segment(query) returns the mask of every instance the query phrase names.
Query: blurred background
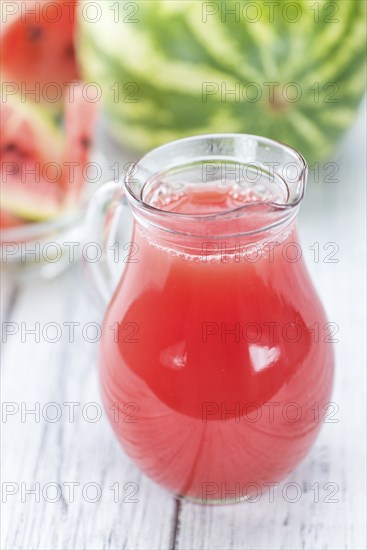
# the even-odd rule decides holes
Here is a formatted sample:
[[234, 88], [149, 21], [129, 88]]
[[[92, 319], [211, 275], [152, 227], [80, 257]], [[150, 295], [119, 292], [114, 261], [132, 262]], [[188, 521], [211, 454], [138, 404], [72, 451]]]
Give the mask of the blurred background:
[[[3, 456], [3, 548], [344, 548], [365, 548], [365, 310], [365, 304], [366, 72], [366, 2], [362, 0], [273, 2], [259, 1], [181, 1], [177, 0], [111, 1], [4, 1], [1, 6], [1, 250], [2, 322]], [[291, 145], [304, 155], [309, 165], [308, 188], [298, 220], [305, 259], [330, 320], [338, 326], [334, 398], [337, 422], [326, 423], [313, 450], [291, 478], [303, 488], [302, 499], [292, 505], [276, 492], [276, 506], [267, 500], [247, 508], [200, 509], [189, 503], [179, 504], [137, 471], [119, 449], [104, 421], [91, 422], [78, 412], [72, 423], [64, 403], [100, 403], [94, 365], [99, 340], [86, 333], [86, 325], [99, 325], [102, 315], [87, 292], [79, 260], [83, 250], [85, 208], [92, 194], [104, 181], [122, 179], [131, 163], [155, 146], [181, 137], [214, 132], [241, 132], [266, 136]], [[58, 500], [41, 496], [47, 483], [74, 483], [95, 483], [101, 488], [102, 498], [92, 503], [80, 491], [71, 503], [69, 493]], [[128, 505], [110, 489], [114, 483], [137, 483], [139, 500]], [[46, 403], [58, 403], [64, 412], [56, 423], [41, 414]], [[45, 338], [41, 328], [50, 323], [62, 328], [60, 339]], [[326, 483], [337, 484], [337, 501], [328, 504]], [[318, 483], [324, 492], [317, 502], [311, 484]], [[37, 413], [22, 417], [23, 404]], [[70, 323], [75, 323], [75, 336], [70, 337]], [[25, 490], [40, 490], [40, 496], [21, 491]]]
[[[1, 55], [2, 85], [1, 120], [1, 227], [6, 231], [3, 241], [17, 243], [28, 239], [32, 233], [44, 234], [70, 231], [93, 188], [106, 178], [115, 179], [124, 174], [124, 159], [131, 160], [159, 145], [181, 137], [210, 133], [238, 132], [266, 136], [290, 145], [303, 154], [320, 183], [333, 183], [338, 169], [327, 163], [340, 139], [353, 122], [365, 91], [366, 3], [362, 1], [283, 2], [213, 1], [209, 2], [152, 0], [141, 2], [41, 1], [4, 1], [2, 8]], [[121, 146], [107, 174], [103, 173], [99, 147], [93, 148], [96, 121], [105, 117], [107, 130]], [[20, 260], [15, 246], [13, 253], [7, 256], [7, 264]]]

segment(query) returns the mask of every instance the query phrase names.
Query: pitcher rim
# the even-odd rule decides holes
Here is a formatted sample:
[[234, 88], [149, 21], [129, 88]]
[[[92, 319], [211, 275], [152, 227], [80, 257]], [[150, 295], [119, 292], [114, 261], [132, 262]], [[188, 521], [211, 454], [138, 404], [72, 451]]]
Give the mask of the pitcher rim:
[[[123, 181], [124, 190], [132, 201], [141, 208], [149, 213], [177, 219], [188, 220], [212, 220], [224, 218], [229, 215], [236, 214], [248, 208], [260, 205], [265, 205], [275, 210], [287, 212], [293, 211], [301, 202], [304, 196], [308, 170], [308, 165], [303, 155], [291, 146], [280, 141], [254, 134], [236, 133], [214, 133], [190, 136], [167, 142], [151, 150], [145, 154], [136, 162], [130, 166]], [[234, 139], [239, 138], [254, 139], [266, 144], [278, 147], [285, 150], [297, 160], [301, 168], [298, 178], [290, 184], [296, 186], [301, 185], [300, 191], [293, 200], [289, 200], [290, 196], [288, 182], [282, 178], [288, 190], [288, 197], [286, 201], [281, 203], [273, 201], [260, 200], [256, 201], [248, 202], [238, 206], [213, 213], [194, 213], [176, 212], [159, 208], [148, 203], [141, 197], [136, 195], [130, 184], [134, 182], [130, 179], [134, 174], [134, 170], [151, 156], [163, 151], [166, 147], [212, 138], [222, 139]]]

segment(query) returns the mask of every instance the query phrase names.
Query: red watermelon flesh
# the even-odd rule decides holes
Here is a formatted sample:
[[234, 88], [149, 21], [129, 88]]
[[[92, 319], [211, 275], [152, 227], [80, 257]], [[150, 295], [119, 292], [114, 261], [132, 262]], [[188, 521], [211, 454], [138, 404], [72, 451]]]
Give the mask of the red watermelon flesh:
[[[55, 88], [46, 88], [45, 85], [51, 82], [57, 84], [61, 91], [65, 83], [78, 79], [78, 71], [74, 51], [74, 32], [77, 1], [73, 0], [66, 2], [62, 0], [42, 0], [22, 2], [18, 0], [16, 4], [17, 8], [14, 15], [9, 17], [4, 26], [0, 41], [1, 52], [1, 68], [4, 76], [3, 81], [11, 80], [28, 90], [34, 88], [39, 82], [40, 90], [40, 101], [53, 101], [57, 97]], [[19, 91], [23, 90], [19, 86]]]
[[[89, 158], [89, 148], [96, 110], [95, 104], [86, 102], [81, 94], [74, 94], [74, 100], [65, 102], [65, 116], [64, 127], [57, 124], [48, 110], [31, 102], [23, 104], [18, 97], [8, 98], [7, 103], [1, 103], [0, 147], [1, 191], [1, 202], [3, 210], [17, 217], [29, 221], [41, 221], [57, 217], [77, 202], [84, 184], [83, 169]], [[74, 163], [74, 179], [70, 178], [70, 162]]]
[[15, 216], [11, 213], [2, 209], [0, 209], [0, 229], [8, 229], [18, 227], [24, 224], [24, 220]]
[[[92, 137], [98, 112], [98, 104], [86, 100], [83, 94], [83, 87], [81, 85], [76, 87], [72, 86], [73, 92], [66, 95], [64, 123], [64, 129], [66, 137], [66, 144], [64, 154], [65, 169], [63, 174], [62, 187], [68, 204], [73, 204], [78, 198], [84, 184], [85, 177], [88, 177], [85, 171], [86, 165], [90, 159], [90, 151], [92, 143]], [[72, 171], [65, 162], [74, 163]]]
[[55, 216], [59, 210], [62, 202], [62, 195], [58, 181], [53, 181], [52, 165], [46, 163], [55, 163], [55, 167], [60, 166], [62, 157], [62, 136], [55, 126], [48, 112], [44, 112], [35, 104], [24, 104], [14, 98], [10, 102], [8, 97], [7, 103], [1, 103], [0, 143], [1, 159], [1, 200], [2, 208], [16, 216], [30, 220], [38, 220], [45, 219]]

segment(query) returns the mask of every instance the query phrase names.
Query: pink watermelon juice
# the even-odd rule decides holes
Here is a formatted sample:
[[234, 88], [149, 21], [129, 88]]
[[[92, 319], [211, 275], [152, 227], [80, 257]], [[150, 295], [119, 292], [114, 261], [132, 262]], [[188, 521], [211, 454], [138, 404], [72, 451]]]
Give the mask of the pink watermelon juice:
[[[103, 399], [114, 430], [124, 449], [147, 475], [173, 492], [203, 502], [222, 502], [244, 498], [266, 483], [274, 483], [285, 477], [306, 453], [319, 430], [332, 382], [332, 351], [325, 335], [315, 335], [315, 326], [325, 327], [326, 319], [322, 307], [311, 286], [303, 261], [290, 261], [292, 246], [298, 241], [294, 221], [277, 237], [271, 255], [261, 238], [261, 228], [266, 225], [267, 205], [251, 205], [251, 216], [243, 215], [234, 221], [238, 234], [254, 228], [259, 231], [250, 240], [260, 245], [261, 255], [255, 262], [254, 256], [239, 253], [245, 241], [238, 239], [215, 245], [215, 236], [221, 232], [214, 219], [209, 232], [189, 255], [150, 235], [136, 222], [134, 238], [138, 261], [129, 263], [105, 317], [99, 364]], [[155, 203], [156, 207], [172, 212], [198, 215], [218, 213], [243, 206], [244, 202], [257, 199], [236, 197], [231, 191], [212, 188], [204, 191], [190, 191], [175, 200]], [[199, 220], [195, 228], [200, 235]]]

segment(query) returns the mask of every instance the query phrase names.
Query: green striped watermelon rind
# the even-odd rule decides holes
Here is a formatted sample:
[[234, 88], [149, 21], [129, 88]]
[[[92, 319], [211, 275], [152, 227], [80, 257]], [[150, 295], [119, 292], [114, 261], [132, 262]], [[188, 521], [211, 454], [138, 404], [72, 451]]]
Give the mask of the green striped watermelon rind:
[[[202, 23], [202, 2], [157, 0], [139, 3], [139, 23], [115, 23], [113, 7], [117, 2], [104, 1], [100, 3], [103, 14], [99, 23], [90, 23], [80, 17], [79, 55], [87, 79], [101, 84], [105, 107], [113, 131], [120, 141], [142, 152], [168, 141], [190, 135], [220, 132], [243, 132], [262, 135], [287, 143], [300, 151], [310, 163], [327, 157], [338, 139], [352, 122], [365, 89], [366, 2], [338, 1], [338, 23], [315, 22], [308, 0], [295, 2], [302, 8], [302, 18], [299, 24], [288, 23], [280, 16], [270, 24], [265, 15], [259, 23], [222, 23], [220, 11]], [[262, 88], [263, 96], [258, 102], [250, 102], [231, 95], [212, 94], [203, 103], [202, 90], [205, 82], [231, 90], [237, 85], [243, 88], [255, 82]], [[265, 82], [280, 82], [281, 89], [288, 83], [296, 82], [302, 92], [302, 98], [296, 103], [284, 101], [277, 105], [270, 102]], [[116, 103], [113, 90], [116, 81], [123, 86], [133, 82], [138, 87], [137, 102], [129, 102], [126, 90]], [[320, 13], [330, 4], [337, 3], [326, 0], [320, 3]], [[235, 3], [226, 2], [228, 10]], [[318, 87], [318, 102], [314, 98]]]

